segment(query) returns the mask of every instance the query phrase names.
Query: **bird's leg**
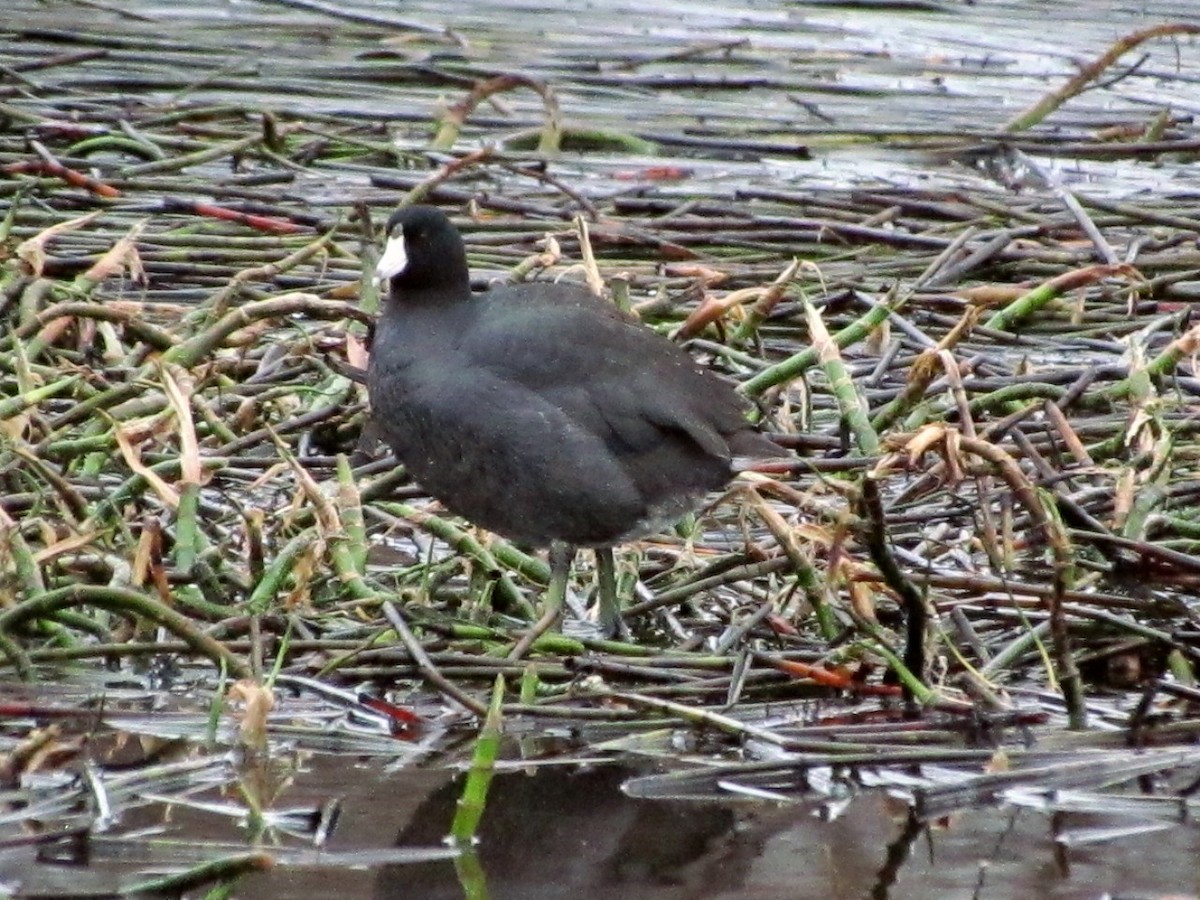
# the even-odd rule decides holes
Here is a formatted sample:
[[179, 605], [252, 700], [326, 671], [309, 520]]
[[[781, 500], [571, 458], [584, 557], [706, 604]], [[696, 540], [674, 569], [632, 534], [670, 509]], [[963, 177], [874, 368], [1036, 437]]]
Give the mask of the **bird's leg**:
[[543, 599], [543, 612], [540, 618], [520, 640], [509, 654], [509, 659], [519, 659], [529, 650], [537, 639], [560, 624], [570, 570], [576, 551], [576, 547], [563, 542], [555, 541], [550, 544], [549, 559], [551, 571], [550, 581]]
[[560, 618], [565, 600], [570, 569], [576, 554], [576, 548], [572, 545], [559, 541], [552, 541], [548, 553], [551, 572], [551, 576], [544, 600], [546, 614], [552, 611]]
[[611, 547], [595, 548], [597, 577], [598, 609], [598, 624], [606, 636], [619, 634], [623, 637], [628, 637], [628, 629], [621, 615], [620, 602], [617, 593], [614, 553]]

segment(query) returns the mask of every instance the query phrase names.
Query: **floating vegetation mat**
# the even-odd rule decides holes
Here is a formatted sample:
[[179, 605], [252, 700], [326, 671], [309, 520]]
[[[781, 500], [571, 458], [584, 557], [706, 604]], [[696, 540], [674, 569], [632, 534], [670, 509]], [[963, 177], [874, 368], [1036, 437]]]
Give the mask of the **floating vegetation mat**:
[[[999, 801], [1052, 811], [1100, 809], [1111, 786], [1196, 766], [1200, 488], [1200, 324], [1200, 201], [1186, 171], [1200, 137], [1186, 109], [1197, 71], [1193, 24], [1164, 25], [1077, 51], [1091, 60], [1076, 70], [1013, 74], [1020, 114], [999, 108], [988, 68], [961, 62], [977, 91], [970, 130], [949, 101], [949, 126], [820, 122], [852, 101], [938, 110], [937, 92], [902, 79], [872, 95], [880, 60], [843, 61], [862, 94], [848, 99], [801, 47], [724, 19], [709, 42], [653, 35], [580, 66], [580, 47], [546, 46], [527, 64], [480, 50], [421, 6], [417, 22], [397, 23], [368, 8], [288, 4], [163, 32], [164, 7], [92, 12], [88, 31], [63, 26], [63, 13], [21, 1], [0, 31], [0, 651], [23, 710], [5, 730], [11, 780], [31, 758], [29, 727], [55, 718], [198, 741], [376, 754], [478, 720], [500, 675], [497, 713], [511, 733], [568, 733], [585, 752], [726, 761], [631, 781], [636, 796], [793, 798], [871, 785], [904, 794], [920, 820]], [[397, 202], [419, 200], [447, 208], [464, 234], [478, 288], [495, 279], [601, 278], [612, 297], [739, 384], [769, 433], [796, 454], [783, 468], [743, 474], [689, 523], [619, 549], [619, 573], [629, 637], [614, 641], [584, 621], [526, 642], [549, 571], [545, 559], [449, 516], [362, 436], [376, 230]], [[177, 719], [141, 713], [135, 727], [86, 692], [29, 699], [15, 681], [51, 682], [109, 668], [161, 690], [184, 683], [206, 696], [236, 679], [276, 686], [237, 734], [201, 701]], [[53, 785], [21, 799], [67, 830], [94, 828]], [[1159, 824], [1183, 808], [1127, 794], [1120, 813]], [[394, 692], [384, 709], [336, 690], [365, 684]], [[1072, 159], [1103, 184], [1078, 183], [1055, 158]], [[196, 775], [206, 786], [230, 774], [210, 758]], [[573, 580], [580, 608], [591, 580], [586, 559]], [[824, 154], [841, 174], [813, 189]], [[310, 49], [318, 27], [333, 28], [325, 56]], [[888, 176], [853, 176], [855, 154]], [[1159, 191], [1120, 195], [1123, 177]]]

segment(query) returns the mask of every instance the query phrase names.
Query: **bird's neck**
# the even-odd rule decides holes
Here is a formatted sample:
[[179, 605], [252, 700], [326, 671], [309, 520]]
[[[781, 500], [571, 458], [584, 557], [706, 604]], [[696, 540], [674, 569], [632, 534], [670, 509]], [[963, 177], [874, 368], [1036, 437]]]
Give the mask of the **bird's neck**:
[[447, 299], [446, 294], [433, 291], [399, 292], [394, 289], [385, 297], [376, 326], [375, 346], [390, 345], [399, 348], [410, 345], [456, 341], [473, 317], [479, 301], [471, 295], [468, 285], [460, 295], [463, 299]]
[[384, 304], [398, 309], [403, 308], [428, 307], [434, 306], [447, 307], [470, 301], [472, 297], [469, 277], [460, 279], [449, 278], [433, 283], [426, 283], [416, 286], [393, 279], [384, 298]]

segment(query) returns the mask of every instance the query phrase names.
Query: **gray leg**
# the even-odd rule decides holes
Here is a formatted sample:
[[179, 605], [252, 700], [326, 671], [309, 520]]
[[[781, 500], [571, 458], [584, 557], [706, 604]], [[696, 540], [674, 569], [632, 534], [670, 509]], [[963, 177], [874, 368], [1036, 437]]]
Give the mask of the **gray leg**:
[[509, 655], [509, 659], [519, 659], [526, 654], [539, 637], [560, 624], [570, 570], [576, 551], [575, 547], [561, 542], [553, 542], [549, 551], [549, 559], [551, 570], [550, 582], [544, 595], [542, 615], [517, 643]]
[[551, 569], [551, 576], [544, 600], [545, 613], [549, 613], [552, 609], [560, 617], [565, 599], [570, 569], [576, 554], [576, 548], [571, 545], [556, 541], [551, 544], [548, 555]]
[[621, 609], [617, 591], [614, 556], [612, 547], [595, 549], [599, 606], [598, 623], [606, 636], [618, 634], [628, 636], [628, 630], [621, 616]]

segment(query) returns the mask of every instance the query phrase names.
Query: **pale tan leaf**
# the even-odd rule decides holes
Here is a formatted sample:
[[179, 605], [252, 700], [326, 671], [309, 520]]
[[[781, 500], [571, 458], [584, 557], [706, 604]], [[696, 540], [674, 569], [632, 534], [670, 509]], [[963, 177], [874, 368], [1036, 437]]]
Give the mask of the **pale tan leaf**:
[[143, 477], [154, 491], [165, 504], [173, 510], [177, 510], [180, 502], [180, 495], [158, 475], [143, 463], [136, 449], [126, 435], [122, 427], [116, 427], [115, 436], [123, 457], [132, 470]]
[[29, 274], [36, 278], [42, 276], [46, 258], [45, 248], [50, 241], [59, 235], [79, 229], [103, 214], [104, 210], [97, 210], [92, 213], [51, 226], [19, 244], [16, 250], [17, 256], [24, 262]]
[[118, 275], [127, 269], [133, 281], [138, 282], [144, 279], [144, 269], [135, 243], [149, 220], [143, 219], [132, 226], [125, 236], [120, 239], [81, 276], [84, 280], [99, 282]]
[[162, 369], [161, 374], [168, 399], [177, 419], [179, 427], [182, 481], [186, 484], [201, 484], [203, 470], [190, 399], [193, 388], [193, 379], [187, 371], [177, 366], [167, 366]]

